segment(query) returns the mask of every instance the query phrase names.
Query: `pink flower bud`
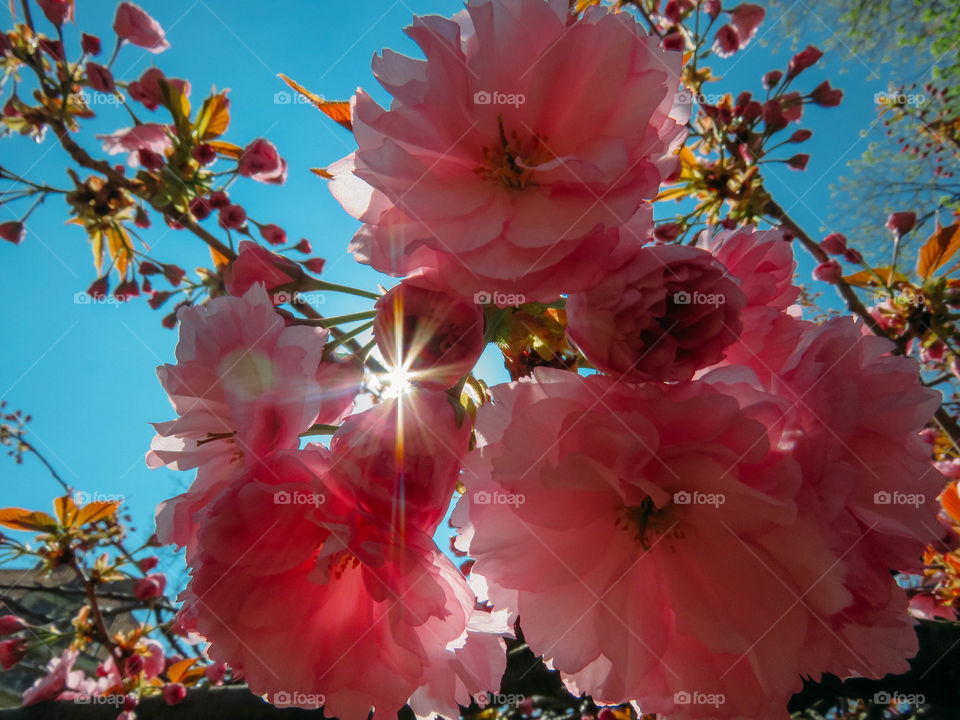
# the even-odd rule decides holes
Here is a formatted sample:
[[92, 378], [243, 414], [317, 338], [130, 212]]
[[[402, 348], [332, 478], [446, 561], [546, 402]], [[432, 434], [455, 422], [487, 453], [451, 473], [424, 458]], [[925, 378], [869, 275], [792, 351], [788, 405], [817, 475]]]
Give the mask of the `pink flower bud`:
[[25, 225], [19, 221], [7, 221], [0, 224], [0, 238], [14, 244], [19, 244], [25, 239], [26, 233]]
[[176, 312], [167, 315], [162, 319], [161, 323], [164, 328], [173, 330], [176, 326], [177, 322], [177, 317]]
[[[169, 298], [174, 293], [167, 291], [156, 291], [152, 292], [148, 301], [150, 307], [155, 310], [160, 308]], [[144, 284], [146, 286], [146, 280]]]
[[109, 69], [97, 63], [92, 62], [88, 62], [86, 66], [87, 78], [90, 87], [98, 92], [112, 94], [116, 89], [112, 73]]
[[714, 53], [721, 57], [728, 57], [734, 54], [740, 47], [740, 41], [735, 27], [731, 24], [725, 24], [719, 28], [714, 38], [712, 49]]
[[276, 147], [268, 140], [260, 138], [250, 143], [242, 152], [238, 162], [237, 170], [241, 175], [249, 177], [260, 182], [280, 184], [286, 181], [287, 167], [287, 162], [280, 157]]
[[712, 21], [718, 16], [722, 9], [721, 0], [707, 0], [702, 6], [702, 8], [707, 14]]
[[225, 192], [219, 191], [213, 191], [208, 197], [208, 202], [211, 208], [218, 210], [224, 209], [231, 204], [228, 196]]
[[137, 580], [134, 586], [134, 594], [137, 599], [141, 601], [158, 598], [162, 596], [166, 586], [166, 578], [164, 574], [160, 573], [153, 573]]
[[829, 81], [824, 81], [813, 90], [811, 94], [811, 98], [815, 104], [825, 107], [834, 107], [839, 105], [842, 101], [843, 95], [843, 91], [839, 89], [831, 88]]
[[787, 77], [792, 78], [796, 76], [806, 69], [817, 63], [823, 55], [822, 51], [812, 45], [810, 45], [798, 53], [789, 61]]
[[140, 165], [152, 172], [158, 172], [165, 166], [166, 161], [164, 156], [152, 150], [145, 148], [140, 148], [137, 152]]
[[0, 616], [0, 636], [12, 634], [24, 629], [29, 625], [21, 618], [11, 614], [6, 615]]
[[109, 289], [109, 281], [108, 276], [103, 276], [94, 281], [87, 290], [87, 294], [91, 296], [94, 299], [101, 300], [105, 298]]
[[246, 222], [246, 212], [240, 205], [230, 204], [219, 211], [219, 224], [226, 229], [240, 229]]
[[903, 235], [910, 231], [914, 226], [916, 222], [916, 213], [908, 211], [890, 213], [885, 227], [899, 235]]
[[196, 197], [190, 201], [189, 208], [191, 213], [196, 219], [201, 221], [209, 217], [213, 210], [208, 199], [201, 197]]
[[683, 51], [685, 48], [685, 42], [683, 34], [680, 32], [676, 31], [667, 34], [663, 39], [662, 42], [664, 49], [670, 51]]
[[170, 284], [177, 287], [182, 281], [186, 275], [186, 272], [178, 266], [174, 265], [163, 265], [163, 272], [165, 277]]
[[74, 0], [37, 0], [37, 3], [40, 7], [43, 13], [50, 22], [58, 27], [67, 22], [73, 21], [74, 17]]
[[28, 648], [27, 641], [21, 638], [17, 638], [0, 642], [0, 667], [6, 671], [18, 664], [26, 654]]
[[137, 564], [139, 568], [142, 572], [147, 573], [158, 565], [159, 559], [155, 556], [149, 556], [141, 559]]
[[325, 259], [321, 258], [311, 258], [303, 262], [303, 265], [311, 272], [317, 274], [321, 274], [325, 265]]
[[801, 129], [794, 132], [789, 139], [788, 142], [796, 143], [803, 142], [809, 139], [813, 134], [811, 130], [807, 129]]
[[139, 699], [136, 695], [132, 694], [127, 694], [124, 698], [123, 706], [125, 711], [131, 712], [136, 709], [139, 704]]
[[186, 698], [187, 692], [186, 687], [179, 683], [169, 683], [163, 687], [163, 696], [167, 704], [171, 706], [179, 704]]
[[293, 248], [295, 250], [302, 253], [307, 254], [312, 253], [312, 248], [310, 242], [306, 238], [302, 238]]
[[762, 81], [764, 88], [769, 90], [778, 85], [783, 76], [782, 71], [776, 70], [772, 70], [763, 75]]
[[659, 224], [654, 230], [654, 236], [657, 241], [666, 243], [674, 241], [681, 234], [683, 227], [679, 223], [673, 222]]
[[62, 42], [41, 37], [38, 42], [39, 48], [55, 60], [59, 62], [65, 62], [65, 57], [64, 48]]
[[268, 292], [293, 282], [302, 272], [293, 261], [272, 252], [257, 243], [246, 240], [240, 243], [238, 257], [224, 270], [224, 283], [227, 291], [231, 296], [242, 297], [255, 284], [262, 284]]
[[145, 49], [152, 53], [159, 53], [167, 49], [171, 45], [166, 41], [164, 31], [158, 22], [138, 6], [130, 2], [122, 2], [117, 9], [113, 25], [114, 30], [120, 38]]
[[810, 155], [805, 153], [801, 153], [793, 156], [787, 160], [787, 165], [792, 169], [801, 171], [805, 170], [810, 159]]
[[201, 143], [193, 148], [192, 153], [192, 157], [204, 166], [211, 164], [217, 157], [216, 152], [210, 144], [206, 143]]
[[138, 227], [146, 229], [150, 227], [151, 223], [148, 215], [142, 207], [138, 206], [135, 213], [134, 224]]
[[841, 255], [847, 250], [847, 241], [844, 235], [839, 233], [832, 233], [825, 237], [819, 244], [823, 251], [830, 255]]
[[815, 280], [832, 283], [837, 283], [842, 279], [843, 273], [840, 264], [834, 260], [829, 260], [820, 264], [814, 268], [812, 275]]
[[288, 240], [285, 232], [282, 228], [275, 224], [267, 224], [260, 227], [260, 233], [265, 241], [272, 245], [279, 245], [283, 244]]
[[212, 685], [217, 685], [221, 683], [227, 669], [225, 663], [214, 663], [204, 667], [204, 675], [209, 683]]
[[121, 302], [125, 302], [132, 298], [140, 295], [138, 284], [135, 279], [130, 280], [124, 280], [118, 285], [114, 292], [114, 297]]
[[101, 51], [101, 41], [98, 36], [86, 33], [83, 33], [81, 39], [81, 47], [83, 52], [90, 55], [98, 55]]
[[767, 132], [772, 133], [780, 130], [787, 126], [788, 121], [784, 116], [782, 105], [779, 99], [775, 98], [768, 101], [763, 104], [763, 117]]
[[0, 56], [5, 54], [12, 49], [12, 44], [8, 36], [4, 33], [0, 32]]

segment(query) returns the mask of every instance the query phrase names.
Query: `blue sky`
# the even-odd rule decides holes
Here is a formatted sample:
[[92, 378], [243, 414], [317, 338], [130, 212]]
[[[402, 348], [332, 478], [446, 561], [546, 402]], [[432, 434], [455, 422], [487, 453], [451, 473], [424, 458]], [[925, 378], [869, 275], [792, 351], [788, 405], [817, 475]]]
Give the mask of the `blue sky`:
[[[189, 78], [197, 105], [211, 87], [230, 88], [232, 123], [225, 139], [242, 145], [260, 135], [271, 139], [290, 163], [289, 181], [283, 188], [242, 181], [231, 192], [255, 220], [283, 225], [291, 239], [310, 238], [316, 254], [328, 259], [324, 279], [370, 289], [394, 282], [353, 261], [345, 249], [358, 224], [343, 212], [309, 168], [327, 165], [351, 151], [352, 136], [307, 105], [282, 102], [286, 88], [276, 75], [282, 71], [328, 99], [347, 99], [359, 85], [385, 101], [370, 72], [370, 56], [385, 46], [415, 55], [416, 48], [401, 32], [415, 14], [454, 14], [462, 5], [456, 0], [381, 0], [376, 3], [332, 3], [298, 0], [265, 4], [251, 0], [141, 0], [140, 4], [164, 26], [172, 48], [158, 56], [125, 46], [113, 68], [118, 79], [133, 80], [154, 63], [169, 76]], [[155, 504], [187, 487], [189, 475], [166, 470], [148, 471], [142, 460], [153, 433], [147, 422], [171, 419], [172, 411], [155, 375], [155, 366], [172, 359], [177, 335], [159, 325], [163, 313], [150, 310], [141, 299], [125, 305], [75, 305], [74, 294], [85, 289], [95, 277], [89, 246], [81, 229], [65, 225], [66, 207], [55, 197], [30, 217], [28, 237], [20, 247], [0, 243], [0, 282], [7, 309], [1, 321], [4, 341], [0, 346], [0, 399], [33, 415], [30, 438], [71, 485], [84, 492], [126, 496], [139, 537], [150, 533]], [[779, 166], [766, 172], [774, 197], [813, 235], [825, 235], [830, 184], [867, 145], [861, 135], [876, 119], [873, 95], [887, 84], [856, 58], [848, 59], [846, 74], [829, 72], [831, 56], [803, 75], [797, 88], [807, 90], [826, 78], [847, 93], [842, 107], [833, 109], [809, 108], [801, 126], [813, 129], [814, 137], [801, 148], [813, 156], [806, 173]], [[788, 38], [790, 30], [769, 16], [751, 47], [714, 67], [725, 78], [709, 90], [761, 92], [760, 77], [765, 70], [786, 65], [791, 53], [786, 47], [776, 56], [764, 40]], [[5, 138], [2, 164], [36, 179], [67, 188], [65, 155], [49, 137], [40, 145], [20, 138]], [[6, 460], [2, 467], [2, 504], [47, 509], [57, 487], [39, 463], [29, 458], [21, 468]], [[174, 260], [187, 269], [211, 263], [196, 237], [156, 226], [145, 234], [158, 257]], [[78, 0], [78, 26], [103, 37], [105, 58], [112, 47], [113, 2]], [[106, 106], [79, 136], [85, 148], [97, 150], [94, 132], [111, 132], [127, 122], [123, 110]], [[361, 299], [328, 295], [319, 310], [331, 315], [368, 309]], [[488, 352], [479, 373], [492, 384], [506, 378], [494, 352]], [[799, 48], [823, 39], [813, 32], [795, 39]], [[15, 219], [19, 206], [0, 208], [0, 221]], [[808, 282], [812, 262], [801, 257], [800, 279]], [[74, 29], [67, 31], [69, 55], [77, 55]], [[819, 287], [832, 302], [832, 289]]]

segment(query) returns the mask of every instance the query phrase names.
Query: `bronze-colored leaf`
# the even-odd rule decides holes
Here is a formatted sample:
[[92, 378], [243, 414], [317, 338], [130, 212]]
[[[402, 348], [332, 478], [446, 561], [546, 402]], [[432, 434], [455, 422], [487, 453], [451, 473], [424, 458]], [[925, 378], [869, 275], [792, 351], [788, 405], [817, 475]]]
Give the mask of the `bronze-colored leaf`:
[[960, 247], [960, 223], [955, 223], [946, 227], [938, 228], [920, 249], [918, 253], [917, 272], [921, 278], [927, 279], [938, 269], [951, 259]]
[[313, 93], [295, 81], [283, 74], [278, 75], [282, 79], [294, 90], [310, 100], [318, 109], [339, 124], [352, 132], [352, 122], [350, 108], [350, 103], [347, 101], [326, 101], [324, 98]]
[[47, 514], [39, 511], [31, 511], [20, 508], [5, 508], [0, 510], [0, 524], [16, 530], [39, 531], [47, 531], [57, 529], [57, 523], [55, 519]]

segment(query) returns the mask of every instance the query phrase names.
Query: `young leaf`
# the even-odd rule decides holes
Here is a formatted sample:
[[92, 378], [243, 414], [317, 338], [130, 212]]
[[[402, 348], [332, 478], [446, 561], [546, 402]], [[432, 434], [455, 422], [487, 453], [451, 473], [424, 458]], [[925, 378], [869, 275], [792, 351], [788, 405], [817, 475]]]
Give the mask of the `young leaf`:
[[195, 122], [194, 127], [198, 137], [202, 140], [206, 140], [218, 137], [227, 130], [230, 120], [228, 91], [224, 91], [211, 96], [205, 100]]
[[920, 249], [918, 254], [917, 269], [918, 275], [924, 279], [928, 279], [933, 273], [951, 259], [960, 247], [960, 223], [956, 223], [938, 229], [926, 242]]
[[107, 518], [114, 514], [119, 506], [120, 502], [112, 502], [98, 501], [87, 504], [80, 509], [77, 514], [74, 523], [75, 527], [81, 527]]
[[57, 523], [52, 517], [45, 513], [37, 511], [30, 511], [20, 508], [5, 508], [0, 510], [0, 524], [16, 530], [45, 531], [56, 529]]
[[282, 74], [278, 75], [282, 79], [294, 90], [310, 100], [318, 109], [336, 122], [348, 130], [352, 131], [352, 122], [349, 102], [343, 101], [327, 101], [322, 97], [315, 94], [308, 90], [292, 79]]

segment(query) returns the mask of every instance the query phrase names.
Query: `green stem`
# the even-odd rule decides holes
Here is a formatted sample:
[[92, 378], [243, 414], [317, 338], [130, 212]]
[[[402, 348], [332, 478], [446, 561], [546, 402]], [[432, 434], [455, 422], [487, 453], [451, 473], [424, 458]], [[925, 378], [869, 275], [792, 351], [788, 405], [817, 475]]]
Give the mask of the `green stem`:
[[325, 328], [329, 328], [336, 325], [372, 319], [376, 315], [376, 311], [366, 311], [364, 312], [347, 314], [339, 316], [325, 317], [314, 319], [297, 320], [298, 324], [318, 326]]
[[358, 335], [372, 328], [374, 323], [372, 321], [361, 325], [347, 333], [342, 334], [334, 340], [326, 344], [324, 348], [324, 356], [329, 357], [334, 349], [352, 339]]
[[332, 283], [312, 278], [303, 283], [302, 290], [317, 290], [344, 293], [375, 300], [379, 299], [381, 296], [375, 293], [347, 286]]

